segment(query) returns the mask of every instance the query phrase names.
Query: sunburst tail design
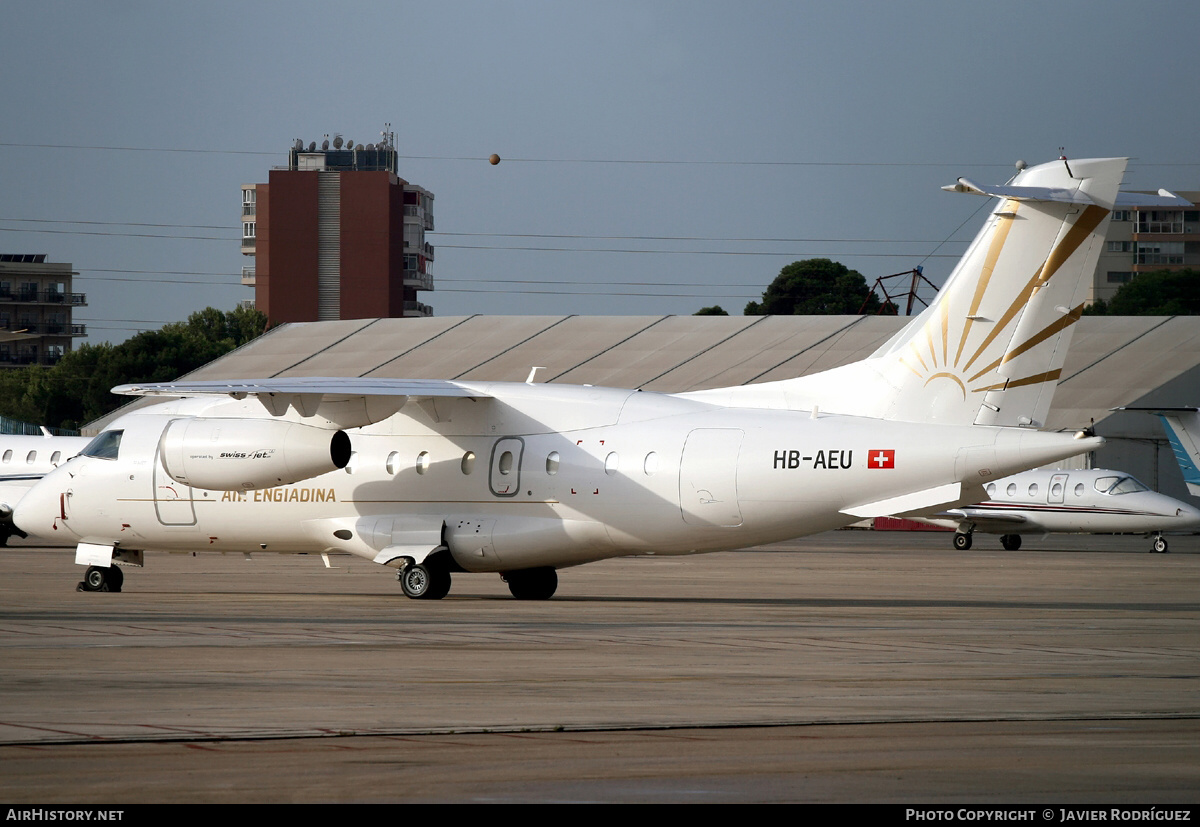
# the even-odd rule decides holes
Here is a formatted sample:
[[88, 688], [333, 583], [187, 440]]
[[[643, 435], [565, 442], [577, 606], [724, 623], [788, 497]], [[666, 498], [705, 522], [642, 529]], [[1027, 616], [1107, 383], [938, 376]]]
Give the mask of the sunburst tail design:
[[1061, 370], [1074, 324], [1078, 319], [1125, 169], [1126, 158], [1055, 161], [1024, 170], [1007, 185], [984, 188], [963, 179], [949, 189], [998, 198], [997, 205], [932, 304], [867, 360], [805, 377], [736, 389], [726, 399], [731, 404], [760, 404], [917, 422], [1038, 427], [1044, 423]]

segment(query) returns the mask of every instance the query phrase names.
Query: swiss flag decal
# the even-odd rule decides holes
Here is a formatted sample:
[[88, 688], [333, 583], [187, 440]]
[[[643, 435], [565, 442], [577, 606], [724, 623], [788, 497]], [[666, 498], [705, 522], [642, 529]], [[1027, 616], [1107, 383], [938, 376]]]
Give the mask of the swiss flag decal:
[[868, 452], [868, 460], [867, 464], [869, 468], [878, 469], [893, 469], [895, 466], [895, 449], [873, 449]]

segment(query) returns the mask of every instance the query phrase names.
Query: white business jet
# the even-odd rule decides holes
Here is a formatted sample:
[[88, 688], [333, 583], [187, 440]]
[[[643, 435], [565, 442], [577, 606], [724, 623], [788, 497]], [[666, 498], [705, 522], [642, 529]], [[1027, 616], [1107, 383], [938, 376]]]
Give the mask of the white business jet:
[[15, 505], [33, 485], [37, 481], [79, 452], [91, 441], [89, 437], [55, 436], [43, 426], [41, 436], [31, 435], [0, 435], [0, 546], [5, 546], [11, 536], [26, 537], [25, 533], [13, 526], [12, 516]]
[[953, 546], [961, 550], [970, 549], [974, 532], [1000, 534], [1001, 545], [1008, 550], [1018, 550], [1025, 534], [1070, 533], [1122, 533], [1154, 535], [1151, 550], [1164, 554], [1169, 548], [1163, 533], [1180, 533], [1200, 530], [1200, 509], [1152, 490], [1132, 476], [1123, 472], [1103, 469], [1083, 470], [1035, 470], [986, 484], [987, 499], [975, 504], [947, 510], [921, 521], [956, 529]]
[[[1007, 186], [982, 186], [962, 179], [947, 189], [997, 198], [995, 208], [932, 305], [866, 360], [817, 374], [762, 384], [678, 394], [554, 384], [401, 380], [351, 377], [189, 382], [120, 386], [116, 393], [172, 398], [117, 418], [78, 458], [44, 477], [16, 506], [15, 523], [31, 535], [77, 542], [76, 562], [87, 566], [84, 589], [119, 589], [121, 565], [143, 565], [145, 550], [351, 554], [397, 569], [401, 588], [411, 598], [442, 598], [457, 572], [499, 572], [517, 599], [547, 599], [557, 590], [559, 569], [618, 556], [727, 550], [821, 532], [869, 517], [936, 510], [982, 500], [986, 482], [1096, 448], [1103, 439], [1036, 430], [1043, 425], [1117, 195], [1126, 159], [1062, 160], [1022, 170]], [[1163, 193], [1164, 204], [1188, 203]]]

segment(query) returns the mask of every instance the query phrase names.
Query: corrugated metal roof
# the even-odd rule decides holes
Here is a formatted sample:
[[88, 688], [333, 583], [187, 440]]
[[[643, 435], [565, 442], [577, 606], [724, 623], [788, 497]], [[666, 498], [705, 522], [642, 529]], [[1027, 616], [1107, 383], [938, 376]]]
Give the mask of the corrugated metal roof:
[[[719, 317], [703, 316], [472, 316], [318, 322], [285, 325], [191, 374], [194, 379], [261, 378], [276, 376], [376, 376], [398, 378], [524, 381], [533, 365], [543, 366], [537, 381], [647, 388], [668, 393], [782, 379], [827, 369], [868, 356], [909, 320], [895, 317], [823, 316]], [[1077, 327], [1047, 427], [1070, 428], [1105, 419], [1113, 407], [1134, 404], [1200, 365], [1200, 319], [1193, 317], [1083, 317]], [[1175, 404], [1200, 404], [1200, 387], [1193, 398], [1176, 400]]]

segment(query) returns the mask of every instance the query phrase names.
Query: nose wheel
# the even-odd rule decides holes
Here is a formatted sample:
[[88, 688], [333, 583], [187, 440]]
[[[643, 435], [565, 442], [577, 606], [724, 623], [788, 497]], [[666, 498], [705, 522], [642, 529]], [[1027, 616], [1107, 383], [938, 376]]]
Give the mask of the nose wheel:
[[102, 592], [121, 592], [124, 576], [120, 568], [114, 565], [107, 568], [95, 566], [90, 566], [85, 572], [83, 580], [77, 586], [77, 591]]
[[1159, 535], [1154, 538], [1152, 545], [1152, 553], [1168, 553], [1168, 544], [1164, 537]]

